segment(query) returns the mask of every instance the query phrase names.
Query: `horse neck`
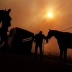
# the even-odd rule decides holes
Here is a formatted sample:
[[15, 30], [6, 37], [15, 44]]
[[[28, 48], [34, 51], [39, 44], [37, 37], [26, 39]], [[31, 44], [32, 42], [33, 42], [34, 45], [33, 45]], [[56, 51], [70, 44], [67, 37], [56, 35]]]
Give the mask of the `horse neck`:
[[57, 39], [59, 38], [60, 33], [59, 32], [55, 32], [54, 34], [53, 32], [53, 36]]

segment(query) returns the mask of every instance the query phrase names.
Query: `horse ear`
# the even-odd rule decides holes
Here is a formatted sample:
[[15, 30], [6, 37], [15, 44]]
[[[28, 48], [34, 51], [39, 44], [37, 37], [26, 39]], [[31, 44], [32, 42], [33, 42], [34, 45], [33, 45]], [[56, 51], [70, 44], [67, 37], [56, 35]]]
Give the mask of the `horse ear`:
[[7, 12], [10, 13], [11, 9], [10, 10], [9, 8]]

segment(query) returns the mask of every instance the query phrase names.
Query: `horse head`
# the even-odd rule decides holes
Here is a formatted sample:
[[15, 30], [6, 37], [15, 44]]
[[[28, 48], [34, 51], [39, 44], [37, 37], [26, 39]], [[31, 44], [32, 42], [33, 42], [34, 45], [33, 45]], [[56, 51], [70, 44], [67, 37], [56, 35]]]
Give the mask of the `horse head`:
[[11, 9], [5, 10], [7, 9], [3, 10], [0, 11], [1, 13], [0, 23], [2, 20], [2, 26], [10, 27], [9, 26], [11, 25], [11, 21], [12, 19], [9, 14], [10, 14]]
[[47, 36], [47, 39], [50, 39], [53, 35], [53, 30], [50, 30], [50, 28]]

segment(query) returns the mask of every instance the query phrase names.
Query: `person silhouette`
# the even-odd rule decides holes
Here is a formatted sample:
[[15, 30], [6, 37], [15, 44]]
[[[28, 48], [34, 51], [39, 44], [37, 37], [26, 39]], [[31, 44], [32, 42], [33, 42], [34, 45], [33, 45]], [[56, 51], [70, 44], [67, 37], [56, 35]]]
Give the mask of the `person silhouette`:
[[40, 59], [42, 60], [43, 55], [42, 51], [42, 47], [43, 39], [45, 39], [48, 44], [48, 40], [46, 36], [42, 34], [42, 32], [41, 30], [38, 34], [34, 35], [33, 39], [32, 40], [36, 43], [35, 46], [35, 60], [37, 57], [37, 50], [39, 46], [40, 50]]

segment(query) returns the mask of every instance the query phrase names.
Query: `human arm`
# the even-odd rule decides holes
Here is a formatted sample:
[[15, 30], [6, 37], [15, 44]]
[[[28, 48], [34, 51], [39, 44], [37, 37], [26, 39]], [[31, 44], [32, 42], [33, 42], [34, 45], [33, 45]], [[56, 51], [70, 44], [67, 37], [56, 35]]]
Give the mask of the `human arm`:
[[47, 37], [43, 35], [43, 37], [46, 41], [48, 44], [48, 40]]

